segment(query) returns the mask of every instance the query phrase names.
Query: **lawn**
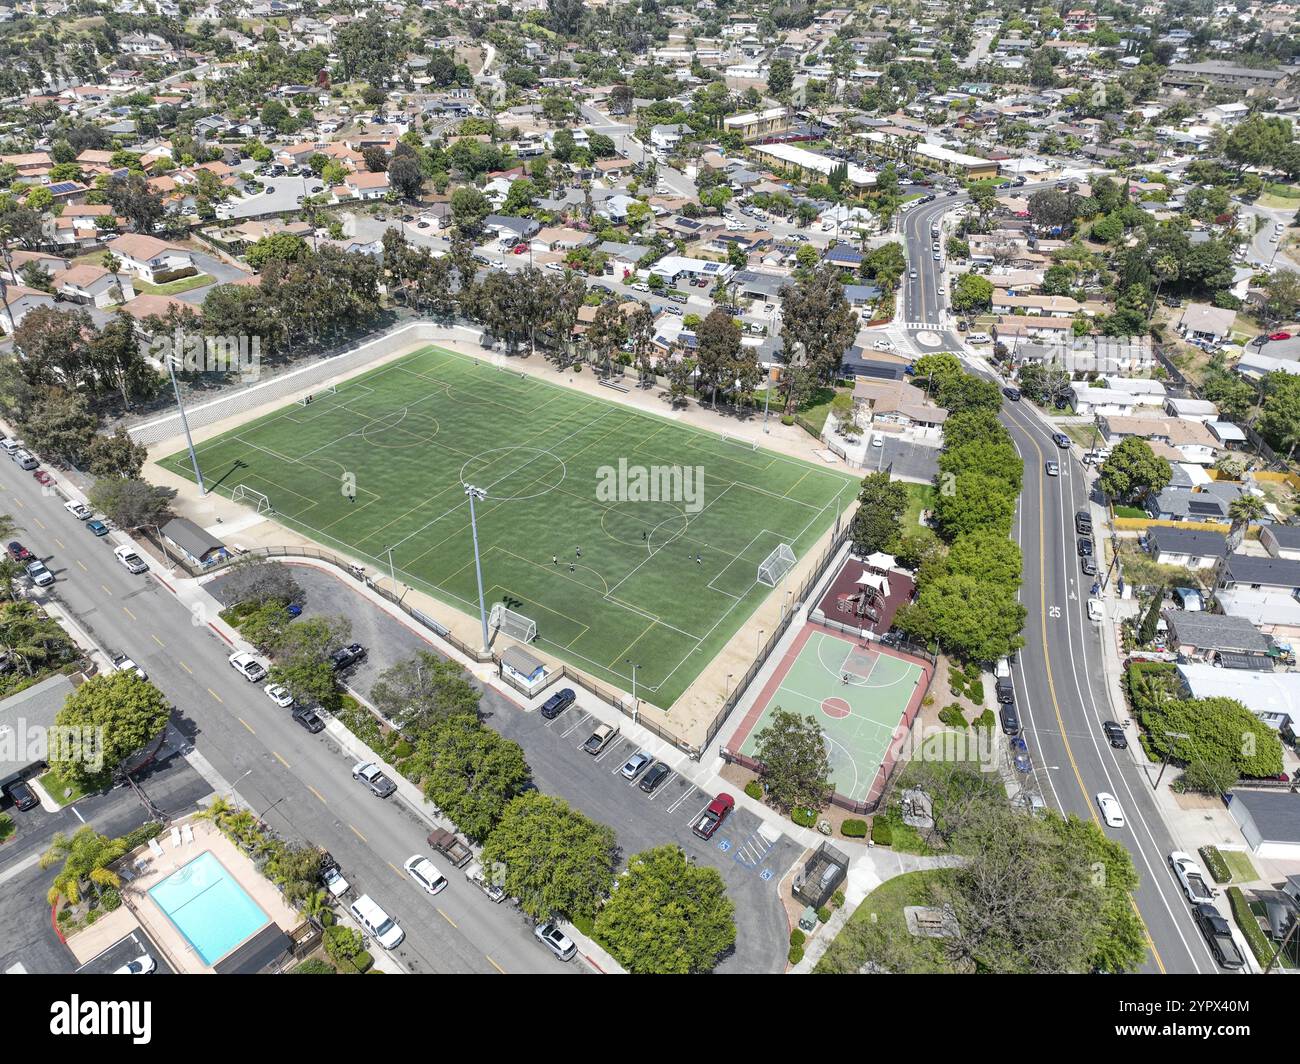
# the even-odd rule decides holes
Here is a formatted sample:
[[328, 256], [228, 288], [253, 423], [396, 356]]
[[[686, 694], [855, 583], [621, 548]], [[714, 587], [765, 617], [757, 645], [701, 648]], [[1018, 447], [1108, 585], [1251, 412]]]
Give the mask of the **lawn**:
[[50, 769], [39, 777], [39, 784], [59, 806], [65, 806], [83, 797], [85, 793], [77, 784], [65, 780], [56, 769]]
[[1253, 865], [1248, 854], [1242, 851], [1220, 849], [1221, 853], [1232, 874], [1232, 882], [1237, 883], [1246, 883], [1253, 882], [1259, 879], [1259, 874]]
[[903, 532], [907, 533], [915, 531], [922, 527], [920, 517], [923, 511], [933, 509], [936, 496], [936, 487], [931, 484], [904, 483], [908, 496], [908, 504], [906, 512], [903, 518]]
[[[486, 604], [503, 604], [537, 622], [538, 646], [601, 679], [629, 688], [634, 665], [639, 690], [656, 705], [670, 706], [772, 590], [756, 580], [759, 563], [783, 543], [801, 558], [855, 496], [859, 481], [853, 477], [578, 393], [441, 349], [426, 348], [319, 394], [310, 405], [293, 404], [200, 445], [199, 458], [210, 486], [226, 496], [241, 488], [264, 494], [277, 520], [322, 543], [370, 561], [380, 574], [394, 566], [399, 579], [469, 614], [479, 612], [469, 514], [463, 483], [474, 484], [488, 493], [475, 507]], [[181, 475], [191, 475], [183, 452], [161, 463]]]
[[798, 412], [819, 432], [824, 428], [835, 396], [840, 391], [851, 393], [851, 389], [838, 389], [823, 386], [815, 389], [804, 403], [798, 408]]
[[910, 974], [927, 973], [950, 973], [950, 969], [940, 940], [912, 936], [908, 930], [903, 909], [908, 906], [931, 904], [930, 884], [952, 874], [948, 869], [904, 873], [884, 882], [863, 900], [817, 964], [817, 973], [857, 973], [870, 957], [883, 954], [891, 958], [890, 967]]
[[196, 275], [179, 279], [159, 285], [154, 285], [139, 279], [135, 279], [131, 282], [137, 294], [148, 294], [168, 296], [179, 294], [214, 284], [216, 280], [212, 276], [200, 273]]

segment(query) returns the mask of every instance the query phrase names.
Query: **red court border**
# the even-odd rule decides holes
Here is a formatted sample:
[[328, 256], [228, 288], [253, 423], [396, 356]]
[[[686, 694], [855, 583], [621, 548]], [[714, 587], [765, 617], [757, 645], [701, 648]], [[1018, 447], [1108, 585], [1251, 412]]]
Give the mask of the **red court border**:
[[[781, 659], [733, 734], [726, 748], [741, 765], [757, 764], [747, 757], [741, 758], [739, 751], [751, 731], [766, 709], [813, 633], [818, 631], [855, 646], [861, 641], [813, 621], [807, 621]], [[870, 639], [868, 648], [921, 667], [924, 682], [917, 684], [899, 721], [904, 733], [911, 730], [933, 678], [934, 667], [931, 663]], [[900, 732], [895, 729], [895, 740], [888, 748], [867, 796], [859, 801], [836, 792], [832, 797], [832, 804], [855, 811], [866, 811], [878, 803], [893, 767]]]

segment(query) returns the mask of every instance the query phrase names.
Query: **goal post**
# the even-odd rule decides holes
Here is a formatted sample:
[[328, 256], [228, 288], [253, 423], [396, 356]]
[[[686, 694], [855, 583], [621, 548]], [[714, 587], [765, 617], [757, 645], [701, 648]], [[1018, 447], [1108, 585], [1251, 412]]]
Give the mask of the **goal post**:
[[297, 400], [298, 405], [306, 406], [326, 395], [334, 395], [337, 391], [337, 387], [335, 383], [330, 383], [321, 386], [314, 391], [306, 394]]
[[489, 624], [494, 630], [504, 632], [506, 635], [529, 644], [537, 638], [536, 621], [522, 614], [511, 610], [498, 602], [492, 606], [489, 618]]
[[759, 564], [757, 574], [757, 582], [775, 588], [793, 567], [797, 559], [789, 544], [780, 544]]
[[253, 506], [256, 513], [271, 513], [275, 512], [267, 495], [243, 484], [238, 484], [232, 489], [231, 498], [233, 502]]

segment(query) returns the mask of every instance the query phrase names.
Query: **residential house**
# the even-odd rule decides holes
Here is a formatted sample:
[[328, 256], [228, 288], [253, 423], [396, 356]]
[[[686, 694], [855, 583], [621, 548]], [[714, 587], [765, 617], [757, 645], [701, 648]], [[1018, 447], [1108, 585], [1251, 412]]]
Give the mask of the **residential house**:
[[1221, 532], [1158, 526], [1149, 530], [1146, 537], [1146, 549], [1159, 565], [1173, 565], [1193, 569], [1211, 568], [1227, 556], [1227, 537]]
[[0, 324], [5, 334], [11, 335], [27, 314], [38, 307], [53, 308], [55, 304], [54, 296], [20, 283], [6, 285], [3, 303], [0, 301]]
[[901, 380], [874, 379], [860, 376], [854, 385], [853, 400], [866, 416], [866, 421], [873, 426], [889, 426], [891, 431], [906, 430], [913, 436], [928, 438], [939, 437], [948, 415], [947, 410], [933, 403], [922, 389]]
[[1111, 447], [1117, 445], [1123, 438], [1136, 437], [1165, 443], [1181, 456], [1180, 460], [1202, 465], [1212, 465], [1216, 459], [1218, 447], [1215, 438], [1202, 423], [1167, 417], [1137, 416], [1132, 417], [1102, 415], [1101, 429]]
[[1220, 572], [1218, 586], [1222, 589], [1229, 590], [1241, 587], [1257, 590], [1283, 591], [1292, 594], [1300, 588], [1300, 561], [1296, 560], [1235, 553], [1227, 557]]
[[1168, 646], [1193, 662], [1210, 662], [1228, 671], [1246, 668], [1261, 672], [1272, 672], [1274, 662], [1270, 655], [1272, 641], [1244, 618], [1199, 611], [1190, 612], [1172, 609], [1163, 611], [1168, 633]]
[[1300, 562], [1300, 526], [1274, 524], [1263, 524], [1260, 529], [1260, 543], [1271, 557]]
[[143, 234], [125, 234], [114, 239], [107, 245], [108, 249], [122, 261], [122, 270], [131, 273], [151, 284], [160, 284], [180, 277], [192, 275], [198, 272], [191, 254], [188, 250]]
[[55, 291], [63, 300], [94, 307], [105, 308], [128, 301], [136, 297], [131, 277], [128, 273], [120, 272], [115, 276], [103, 267], [91, 264], [80, 264], [55, 274], [51, 279]]
[[[350, 198], [365, 201], [385, 198], [391, 187], [387, 172], [362, 172], [348, 173], [344, 178], [342, 188]], [[336, 195], [340, 191], [336, 189]]]
[[[1256, 857], [1267, 860], [1300, 861], [1300, 795], [1288, 790], [1269, 790], [1238, 787], [1227, 793], [1228, 811], [1239, 827], [1250, 850]], [[1298, 715], [1290, 718], [1293, 724], [1300, 719]]]
[[1236, 311], [1200, 303], [1190, 303], [1184, 310], [1178, 322], [1177, 329], [1184, 338], [1190, 341], [1199, 341], [1210, 344], [1219, 344], [1231, 338], [1231, 333], [1236, 317]]

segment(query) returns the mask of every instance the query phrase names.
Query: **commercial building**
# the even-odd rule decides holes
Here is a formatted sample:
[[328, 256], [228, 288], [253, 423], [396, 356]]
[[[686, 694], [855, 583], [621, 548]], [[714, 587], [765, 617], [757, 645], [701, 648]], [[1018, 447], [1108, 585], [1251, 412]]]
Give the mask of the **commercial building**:
[[738, 134], [746, 140], [756, 139], [766, 136], [788, 131], [793, 126], [789, 108], [780, 107], [757, 112], [731, 116], [724, 119], [723, 125], [726, 132]]
[[[753, 145], [752, 151], [779, 167], [794, 171], [801, 176], [812, 175], [829, 176], [836, 167], [844, 165], [841, 161], [789, 144]], [[858, 188], [874, 187], [877, 175], [851, 163], [847, 165], [847, 181]]]

